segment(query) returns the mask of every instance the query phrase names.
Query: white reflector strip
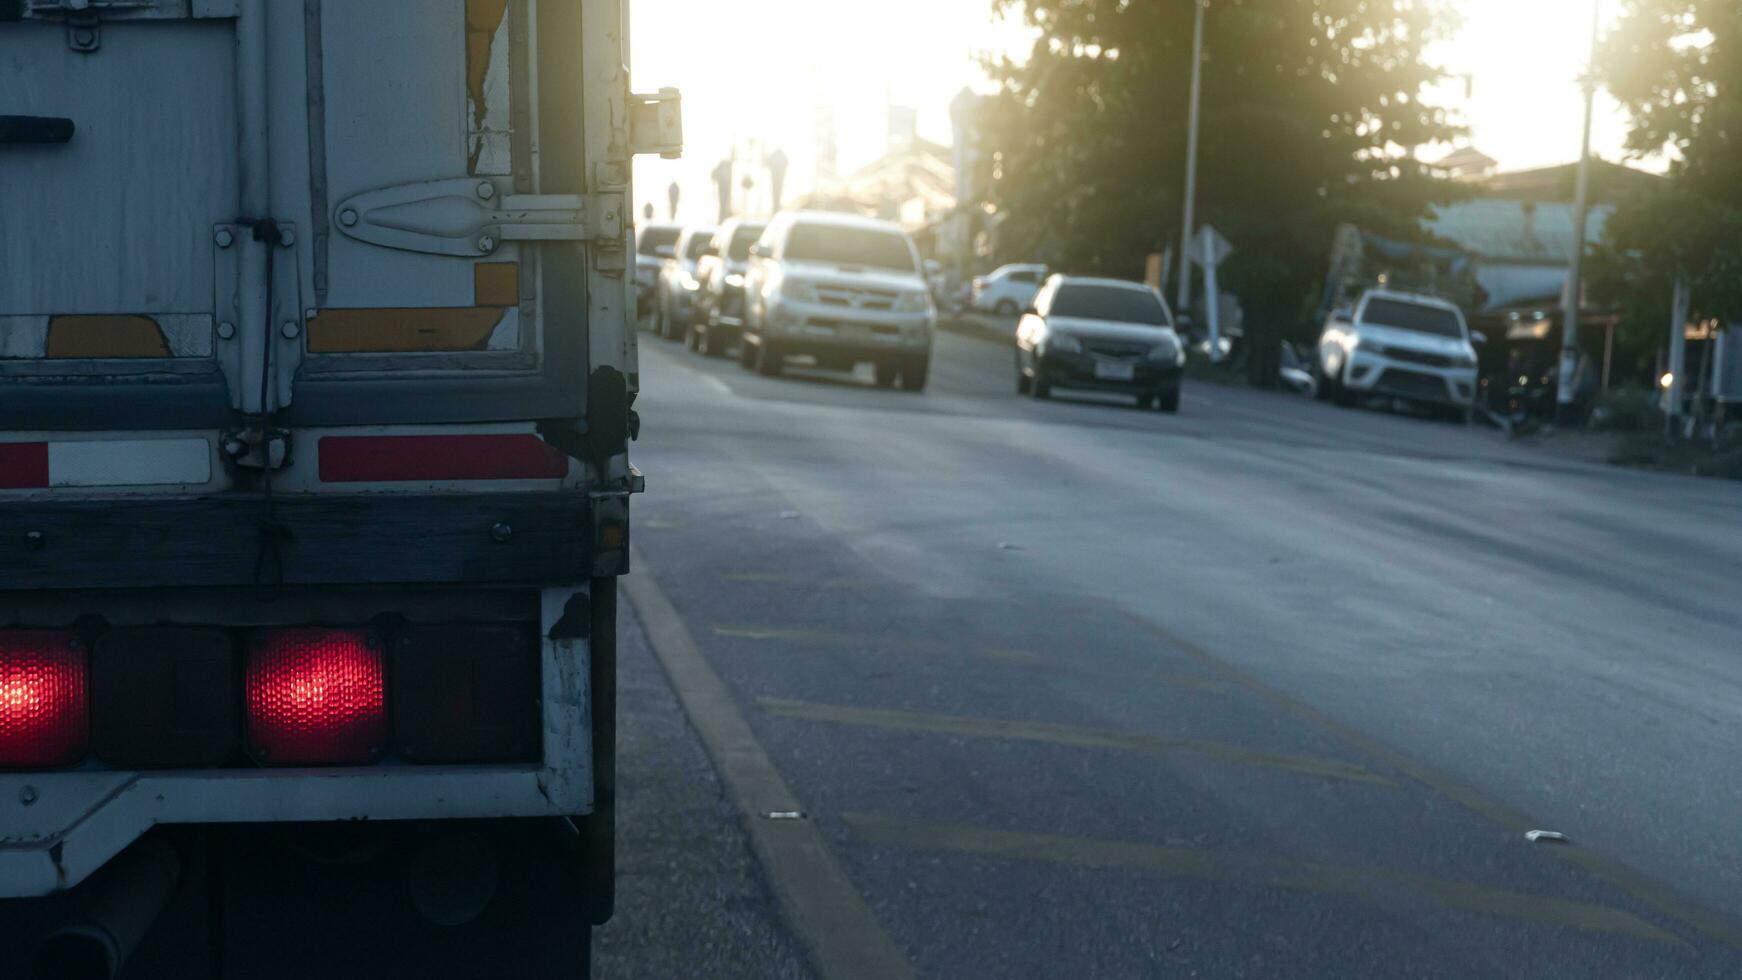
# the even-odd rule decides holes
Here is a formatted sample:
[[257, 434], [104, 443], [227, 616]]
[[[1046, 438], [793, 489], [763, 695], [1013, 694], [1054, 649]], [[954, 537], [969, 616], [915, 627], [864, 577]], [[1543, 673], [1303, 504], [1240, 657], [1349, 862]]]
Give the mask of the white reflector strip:
[[96, 487], [188, 484], [205, 484], [211, 480], [211, 450], [209, 442], [203, 439], [163, 439], [159, 440], [139, 440], [52, 442], [48, 444], [48, 473], [50, 487]]

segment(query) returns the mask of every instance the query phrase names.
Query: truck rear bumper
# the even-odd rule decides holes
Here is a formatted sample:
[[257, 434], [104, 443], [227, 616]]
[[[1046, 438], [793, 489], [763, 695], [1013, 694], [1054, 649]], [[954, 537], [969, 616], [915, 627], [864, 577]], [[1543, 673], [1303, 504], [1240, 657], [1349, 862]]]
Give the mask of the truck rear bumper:
[[69, 771], [0, 773], [0, 898], [41, 896], [73, 887], [155, 825], [578, 816], [595, 812], [597, 706], [593, 697], [595, 661], [614, 657], [610, 632], [590, 625], [593, 591], [613, 584], [543, 589], [540, 596], [541, 676], [539, 705], [542, 751], [540, 763], [512, 765], [416, 765], [389, 763], [350, 768], [236, 768], [171, 771], [125, 771], [87, 767]]
[[81, 772], [0, 775], [0, 898], [38, 897], [74, 887], [156, 824], [252, 823], [569, 816], [590, 812], [593, 801], [590, 765], [585, 752], [576, 768], [521, 767], [512, 769], [403, 767], [335, 770], [228, 770], [169, 773]]

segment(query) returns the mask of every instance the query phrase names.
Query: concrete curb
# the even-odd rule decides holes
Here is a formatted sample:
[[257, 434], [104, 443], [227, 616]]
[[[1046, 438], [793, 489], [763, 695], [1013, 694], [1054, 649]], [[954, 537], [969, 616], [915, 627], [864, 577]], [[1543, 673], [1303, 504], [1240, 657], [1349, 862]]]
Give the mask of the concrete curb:
[[753, 845], [774, 886], [784, 920], [808, 950], [823, 980], [902, 980], [915, 974], [835, 860], [816, 825], [809, 818], [771, 819], [769, 814], [800, 814], [804, 811], [743, 718], [729, 690], [698, 649], [689, 630], [649, 571], [643, 555], [631, 548], [631, 573], [620, 582], [640, 618], [648, 641], [747, 824]]

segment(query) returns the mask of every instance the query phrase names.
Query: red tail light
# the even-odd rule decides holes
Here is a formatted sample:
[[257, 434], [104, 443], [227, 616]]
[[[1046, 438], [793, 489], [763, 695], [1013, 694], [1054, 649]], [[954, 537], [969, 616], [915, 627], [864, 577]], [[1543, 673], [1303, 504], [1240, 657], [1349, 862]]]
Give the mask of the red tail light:
[[387, 738], [383, 652], [377, 642], [365, 631], [312, 628], [261, 631], [249, 639], [245, 683], [249, 750], [260, 762], [273, 765], [338, 765], [367, 763], [379, 755]]
[[72, 765], [85, 755], [89, 725], [87, 698], [87, 653], [70, 634], [58, 631], [0, 631], [0, 768], [45, 768]]

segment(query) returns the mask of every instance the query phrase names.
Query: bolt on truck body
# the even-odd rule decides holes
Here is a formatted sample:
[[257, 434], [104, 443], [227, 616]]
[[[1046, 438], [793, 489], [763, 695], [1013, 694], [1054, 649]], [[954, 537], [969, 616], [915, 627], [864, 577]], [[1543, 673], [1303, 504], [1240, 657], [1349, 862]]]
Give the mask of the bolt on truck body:
[[636, 371], [629, 182], [633, 155], [681, 150], [677, 93], [629, 93], [626, 0], [0, 0], [0, 914], [51, 937], [47, 959], [97, 950], [113, 974], [155, 915], [213, 867], [212, 828], [366, 822], [436, 834], [447, 821], [558, 824], [590, 919], [610, 915], [615, 578], [626, 570]]

